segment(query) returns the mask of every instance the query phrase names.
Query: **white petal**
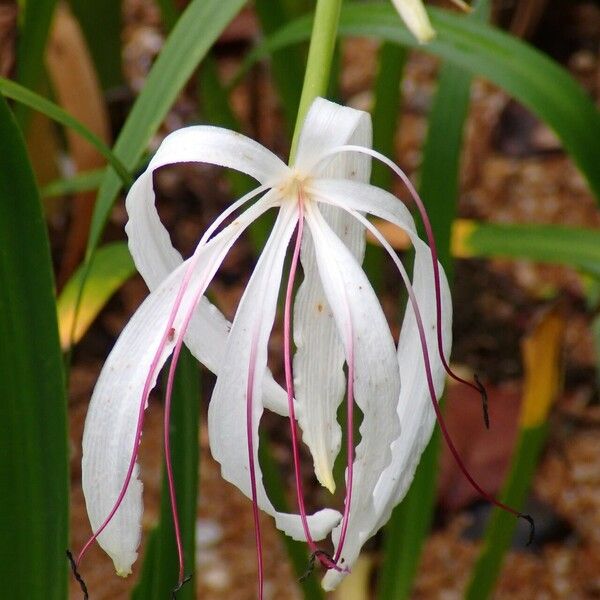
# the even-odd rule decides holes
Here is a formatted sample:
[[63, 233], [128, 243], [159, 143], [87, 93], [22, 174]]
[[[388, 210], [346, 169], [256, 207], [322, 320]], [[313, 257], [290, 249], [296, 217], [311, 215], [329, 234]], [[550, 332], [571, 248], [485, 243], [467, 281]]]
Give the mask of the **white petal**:
[[372, 136], [371, 129], [371, 122], [369, 113], [340, 105], [318, 97], [313, 102], [304, 121], [300, 135], [294, 168], [301, 172], [314, 177], [328, 173], [327, 166], [333, 161], [341, 161], [346, 165], [356, 165], [357, 173], [350, 172], [350, 176], [367, 182], [370, 175], [370, 162], [356, 157], [353, 164], [338, 156], [332, 156], [330, 160], [326, 160], [320, 163], [317, 170], [314, 165], [320, 162], [320, 158], [335, 148], [347, 144], [356, 144], [371, 147]]
[[[152, 176], [155, 168], [177, 162], [205, 162], [233, 168], [248, 174], [265, 184], [284, 176], [288, 169], [284, 163], [261, 145], [238, 133], [214, 127], [197, 126], [179, 130], [165, 138], [147, 169], [136, 181], [128, 193], [126, 204], [129, 220], [126, 226], [129, 242], [129, 248], [137, 268], [151, 290], [155, 289], [182, 261], [181, 255], [173, 246], [169, 235], [156, 210]], [[230, 324], [216, 307], [203, 297], [200, 301], [185, 338], [185, 343], [197, 359], [213, 372], [217, 372], [222, 360]], [[270, 372], [265, 381], [265, 405], [279, 414], [287, 415], [287, 395], [273, 380]]]
[[[173, 271], [144, 301], [122, 332], [104, 366], [93, 393], [86, 419], [83, 439], [82, 482], [90, 523], [95, 532], [109, 514], [121, 490], [133, 451], [139, 411], [146, 379], [167, 327], [170, 314], [188, 266], [189, 259]], [[111, 521], [98, 538], [98, 542], [112, 558], [118, 573], [125, 575], [131, 572], [131, 565], [136, 560], [141, 530], [142, 484], [137, 478], [138, 470], [137, 465], [122, 503]], [[182, 300], [173, 328], [177, 331], [182, 327], [186, 312], [192, 309], [196, 293], [203, 293], [230, 247], [249, 224], [269, 208], [268, 202], [259, 201], [198, 251], [198, 261]], [[155, 385], [156, 375], [172, 351], [176, 340], [168, 340], [161, 353], [151, 386]]]
[[[431, 436], [436, 420], [429, 393], [414, 312], [409, 304], [406, 311], [399, 340], [398, 355], [402, 387], [398, 408], [398, 413], [403, 429], [403, 434], [392, 446], [393, 459], [391, 465], [382, 475], [375, 493], [377, 511], [380, 515], [377, 529], [387, 522], [394, 507], [403, 499], [411, 484], [420, 458]], [[418, 304], [426, 336], [436, 396], [440, 397], [443, 391], [446, 374], [437, 351], [437, 334], [435, 296], [432, 290], [433, 272], [431, 257], [427, 246], [416, 251], [413, 273], [413, 288]], [[452, 339], [452, 308], [450, 292], [445, 273], [440, 267], [442, 310], [442, 329], [445, 356], [449, 356]]]
[[[258, 428], [263, 409], [260, 398], [267, 361], [267, 344], [274, 321], [285, 253], [297, 220], [297, 208], [285, 204], [279, 214], [273, 230], [240, 302], [227, 343], [226, 353], [217, 380], [208, 411], [209, 440], [212, 455], [221, 464], [223, 478], [237, 486], [247, 497], [252, 497], [249, 470], [246, 423], [247, 390], [250, 373], [253, 377], [252, 432], [254, 463], [256, 471], [257, 499], [260, 508], [275, 518], [276, 526], [295, 539], [305, 540], [299, 515], [277, 512], [267, 497], [263, 484], [258, 458]], [[309, 517], [309, 526], [315, 539], [323, 539], [338, 522], [340, 517], [337, 511], [323, 510]]]
[[[354, 479], [347, 535], [339, 563], [340, 567], [351, 567], [363, 543], [370, 534], [377, 519], [374, 502], [373, 493], [380, 475], [391, 462], [391, 443], [400, 436], [400, 425], [396, 410], [400, 389], [400, 380], [395, 346], [386, 320], [376, 296], [366, 276], [350, 252], [326, 224], [316, 208], [307, 206], [307, 221], [313, 235], [318, 267], [326, 294], [333, 311], [340, 336], [343, 340], [347, 357], [353, 354], [355, 400], [364, 415], [360, 430], [361, 440], [355, 451]], [[330, 590], [329, 581], [332, 573], [334, 582], [343, 577], [342, 573], [330, 570], [323, 583]], [[341, 531], [341, 524], [331, 534], [337, 549]]]
[[[397, 409], [402, 428], [402, 434], [392, 445], [393, 460], [380, 477], [374, 494], [377, 521], [370, 534], [374, 534], [389, 518], [392, 510], [402, 499], [408, 490], [421, 455], [431, 435], [435, 421], [435, 417], [426, 381], [424, 366], [413, 309], [408, 305], [400, 336], [398, 349], [401, 383], [401, 391]], [[322, 200], [355, 210], [363, 210], [401, 227], [409, 234], [415, 248], [415, 262], [413, 272], [413, 287], [425, 329], [435, 389], [438, 398], [442, 392], [446, 374], [437, 352], [437, 331], [432, 261], [429, 247], [419, 238], [411, 215], [405, 205], [394, 196], [373, 186], [341, 181], [319, 181], [314, 187], [315, 196]], [[450, 292], [444, 272], [440, 265], [442, 312], [442, 331], [445, 355], [449, 354], [452, 336], [451, 326], [452, 312]], [[335, 587], [340, 578], [331, 570], [326, 576], [327, 585]]]
[[419, 42], [423, 43], [431, 40], [436, 35], [435, 31], [432, 27], [427, 13], [421, 0], [391, 0], [408, 28], [413, 34]]
[[[333, 493], [335, 487], [332, 470], [340, 446], [341, 430], [336, 419], [337, 409], [344, 395], [345, 379], [343, 371], [344, 355], [333, 317], [324, 293], [316, 265], [312, 240], [309, 231], [305, 230], [301, 258], [304, 275], [304, 280], [298, 291], [294, 305], [294, 339], [297, 349], [294, 359], [295, 392], [297, 401], [296, 410], [304, 441], [312, 452], [315, 473], [319, 481]], [[298, 168], [315, 160], [315, 149], [326, 151], [339, 145], [352, 144], [370, 147], [372, 139], [370, 114], [338, 105], [318, 97], [313, 104], [306, 118], [300, 141], [296, 164]], [[363, 226], [344, 211], [334, 207], [324, 207], [322, 213], [329, 225], [350, 249], [358, 261], [362, 262], [365, 241]], [[324, 163], [319, 173], [326, 177], [369, 181], [371, 157], [356, 153], [340, 153]]]

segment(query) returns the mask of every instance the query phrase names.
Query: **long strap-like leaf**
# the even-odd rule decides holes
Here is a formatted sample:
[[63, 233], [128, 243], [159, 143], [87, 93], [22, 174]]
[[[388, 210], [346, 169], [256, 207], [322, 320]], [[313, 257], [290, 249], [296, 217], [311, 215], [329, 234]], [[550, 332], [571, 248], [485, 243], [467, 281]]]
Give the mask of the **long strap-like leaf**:
[[66, 396], [58, 333], [49, 245], [39, 196], [20, 131], [4, 99], [0, 98], [0, 277], [0, 499], [0, 576], [3, 597], [19, 600], [64, 600], [67, 596], [67, 563], [65, 553], [68, 543], [68, 462]]

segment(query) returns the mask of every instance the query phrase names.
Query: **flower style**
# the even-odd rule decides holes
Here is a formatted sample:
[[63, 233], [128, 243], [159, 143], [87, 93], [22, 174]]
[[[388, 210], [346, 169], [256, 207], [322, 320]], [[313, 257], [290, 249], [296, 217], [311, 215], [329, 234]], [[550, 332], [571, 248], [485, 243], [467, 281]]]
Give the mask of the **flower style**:
[[[410, 212], [395, 196], [368, 184], [372, 156], [384, 161], [402, 177], [422, 210], [422, 205], [408, 179], [394, 164], [371, 149], [370, 115], [320, 99], [314, 101], [303, 125], [296, 160], [290, 168], [263, 146], [238, 133], [210, 126], [187, 127], [168, 136], [127, 196], [129, 248], [151, 292], [123, 331], [106, 362], [93, 394], [84, 430], [82, 480], [89, 518], [95, 533], [79, 555], [79, 561], [94, 538], [113, 559], [118, 574], [127, 575], [136, 558], [141, 531], [142, 491], [136, 460], [148, 396], [165, 361], [173, 353], [165, 406], [165, 441], [177, 536], [178, 527], [169, 457], [168, 420], [173, 370], [183, 342], [217, 377], [208, 412], [210, 449], [222, 470], [223, 477], [253, 500], [259, 548], [258, 507], [274, 517], [277, 527], [295, 539], [306, 540], [314, 552], [317, 542], [330, 534], [334, 545], [333, 557], [317, 551], [318, 558], [328, 569], [322, 584], [328, 591], [338, 584], [358, 557], [362, 544], [383, 525], [406, 492], [435, 422], [436, 399], [442, 393], [451, 337], [451, 302], [446, 278], [430, 247], [418, 237]], [[185, 261], [174, 248], [155, 208], [152, 175], [160, 166], [182, 162], [204, 162], [240, 170], [258, 180], [260, 186], [230, 206], [205, 232], [192, 256]], [[275, 223], [231, 323], [203, 295], [229, 249], [251, 223], [271, 208], [279, 209]], [[300, 514], [277, 512], [266, 495], [257, 456], [259, 424], [264, 408], [290, 418]], [[366, 229], [371, 231], [393, 258], [410, 294], [397, 346], [379, 302], [362, 268]], [[333, 493], [333, 465], [341, 445], [341, 429], [335, 416], [346, 393], [347, 401], [346, 495], [343, 514], [330, 508], [306, 515], [298, 466], [297, 421], [313, 459], [316, 478]], [[284, 338], [285, 390], [275, 382], [267, 366], [267, 345], [275, 318], [285, 258], [289, 244], [294, 245], [284, 307]], [[395, 252], [367, 218], [367, 213], [402, 227], [412, 239], [415, 255], [412, 284]], [[361, 409], [360, 443], [353, 447], [353, 402]], [[305, 274], [294, 301], [292, 326], [292, 294], [299, 261]]]

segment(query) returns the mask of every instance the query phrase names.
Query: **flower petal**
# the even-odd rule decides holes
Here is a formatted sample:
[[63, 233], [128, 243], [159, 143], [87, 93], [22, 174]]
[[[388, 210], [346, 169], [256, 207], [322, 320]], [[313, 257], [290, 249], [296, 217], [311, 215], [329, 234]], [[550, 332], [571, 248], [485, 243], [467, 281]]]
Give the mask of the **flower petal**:
[[[156, 210], [152, 176], [155, 169], [165, 165], [180, 162], [206, 162], [236, 169], [250, 175], [265, 184], [276, 181], [288, 172], [287, 166], [277, 157], [258, 143], [238, 133], [215, 127], [197, 126], [179, 130], [166, 137], [145, 172], [134, 183], [127, 196], [126, 205], [129, 218], [126, 228], [129, 240], [129, 248], [138, 270], [152, 291], [182, 262], [181, 254], [173, 247], [169, 234], [162, 223]], [[216, 373], [222, 360], [230, 324], [216, 307], [204, 297], [200, 301], [185, 337], [185, 342], [195, 357], [212, 371]], [[265, 380], [265, 405], [279, 414], [287, 415], [287, 395], [274, 381], [270, 373]]]
[[[322, 98], [316, 98], [311, 105], [302, 127], [294, 167], [298, 171], [312, 177], [322, 176], [328, 173], [327, 168], [333, 161], [343, 166], [343, 171], [347, 173], [348, 167], [345, 165], [350, 165], [350, 177], [368, 181], [370, 174], [370, 161], [366, 161], [362, 158], [355, 156], [351, 162], [347, 162], [347, 157], [332, 155], [330, 159], [321, 161], [321, 157], [327, 154], [334, 148], [347, 144], [357, 144], [371, 147], [372, 135], [371, 121], [369, 113], [348, 107], [341, 106]], [[357, 172], [353, 173], [352, 165], [356, 166]], [[337, 176], [334, 170], [329, 176]]]
[[[431, 435], [435, 420], [435, 415], [431, 404], [413, 309], [409, 303], [405, 314], [398, 347], [398, 355], [401, 383], [401, 391], [397, 409], [403, 433], [392, 445], [392, 460], [379, 479], [374, 494], [376, 522], [369, 536], [373, 534], [388, 520], [392, 510], [402, 499], [408, 490], [421, 455]], [[404, 229], [412, 240], [415, 250], [415, 260], [413, 272], [413, 287], [425, 329], [433, 378], [437, 396], [442, 394], [446, 373], [437, 352], [437, 334], [435, 296], [432, 292], [433, 272], [430, 249], [418, 236], [412, 216], [404, 204], [394, 196], [380, 189], [368, 185], [343, 181], [329, 181], [321, 180], [313, 186], [314, 195], [323, 201], [354, 210], [362, 210], [386, 220]], [[449, 287], [443, 270], [440, 265], [442, 304], [442, 323], [445, 355], [449, 354], [452, 336], [451, 326], [452, 316], [452, 307]], [[327, 586], [335, 587], [341, 578], [331, 570], [325, 577]]]
[[[82, 484], [91, 526], [95, 532], [110, 513], [122, 489], [134, 449], [144, 386], [167, 328], [169, 318], [188, 267], [189, 259], [177, 267], [144, 301], [122, 332], [104, 366], [93, 393], [86, 420], [83, 439]], [[112, 558], [118, 573], [125, 575], [131, 572], [131, 565], [136, 560], [141, 530], [142, 488], [136, 464], [129, 486], [122, 502], [112, 519], [98, 538], [98, 542]], [[206, 289], [228, 250], [249, 224], [272, 206], [262, 199], [244, 212], [239, 218], [197, 251], [198, 260], [172, 327], [180, 330], [187, 311], [192, 310], [195, 297]], [[158, 361], [151, 387], [155, 385], [158, 372], [172, 351], [176, 340], [167, 340]]]
[[[396, 409], [400, 390], [400, 380], [395, 344], [379, 302], [366, 276], [350, 251], [327, 225], [316, 207], [308, 205], [307, 220], [313, 236], [318, 268], [329, 303], [332, 308], [340, 336], [344, 342], [347, 361], [352, 360], [354, 368], [354, 398], [364, 414], [360, 428], [361, 440], [355, 451], [352, 497], [348, 519], [348, 532], [338, 564], [342, 567], [351, 567], [360, 548], [371, 532], [376, 520], [373, 492], [381, 473], [391, 463], [391, 443], [400, 436], [400, 425]], [[332, 573], [335, 583], [345, 574], [330, 570], [324, 581], [327, 590]], [[337, 550], [342, 530], [341, 524], [331, 534]]]
[[427, 13], [421, 0], [392, 0], [393, 4], [408, 28], [413, 34], [419, 42], [424, 43], [431, 40], [436, 35], [435, 31], [432, 27]]
[[[333, 317], [323, 290], [317, 268], [311, 236], [308, 230], [303, 240], [301, 259], [305, 279], [299, 288], [294, 305], [294, 339], [297, 349], [294, 359], [294, 383], [298, 421], [303, 433], [303, 439], [312, 453], [315, 473], [321, 484], [333, 493], [335, 488], [332, 470], [341, 443], [341, 430], [336, 418], [338, 407], [343, 397], [345, 387], [344, 354]], [[338, 145], [355, 144], [370, 147], [372, 138], [370, 116], [364, 112], [338, 105], [318, 97], [311, 107], [303, 127], [296, 164], [298, 168], [315, 160], [315, 149], [327, 151]], [[357, 260], [362, 263], [365, 242], [363, 226], [344, 211], [334, 207], [324, 207], [321, 214], [337, 235], [350, 249]], [[319, 172], [322, 176], [363, 181], [368, 181], [370, 173], [370, 157], [355, 153], [343, 153], [332, 157]]]
[[[257, 501], [260, 508], [275, 518], [277, 527], [295, 539], [304, 540], [304, 533], [299, 515], [281, 513], [275, 510], [266, 495], [258, 462], [258, 428], [263, 409], [260, 398], [267, 361], [267, 344], [274, 321], [285, 253], [298, 218], [298, 208], [285, 204], [279, 213], [276, 223], [240, 302], [227, 343], [226, 352], [209, 407], [208, 418], [210, 448], [213, 456], [221, 464], [223, 477], [236, 486], [247, 496], [251, 497], [246, 425], [247, 389], [249, 378], [253, 378], [252, 424], [254, 461], [256, 473]], [[339, 512], [327, 509], [308, 517], [309, 526], [315, 539], [323, 539], [339, 520]]]

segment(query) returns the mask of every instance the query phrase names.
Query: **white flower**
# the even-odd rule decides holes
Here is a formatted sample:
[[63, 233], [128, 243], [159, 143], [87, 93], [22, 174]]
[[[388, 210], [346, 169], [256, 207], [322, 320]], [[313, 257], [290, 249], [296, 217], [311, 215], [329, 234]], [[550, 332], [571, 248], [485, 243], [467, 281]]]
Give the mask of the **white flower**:
[[419, 42], [424, 43], [429, 41], [436, 35], [423, 4], [422, 0], [392, 0], [393, 4], [408, 28], [413, 34]]
[[[294, 165], [290, 168], [263, 146], [233, 131], [207, 126], [187, 127], [168, 136], [127, 196], [128, 232], [131, 253], [151, 292], [126, 326], [107, 360], [93, 394], [84, 431], [82, 479], [89, 518], [101, 546], [111, 556], [119, 573], [128, 574], [136, 557], [141, 532], [142, 490], [135, 462], [148, 395], [164, 362], [184, 342], [195, 356], [218, 376], [208, 412], [210, 447], [226, 478], [274, 518], [277, 527], [296, 539], [320, 540], [331, 534], [336, 551], [322, 585], [332, 590], [354, 563], [362, 546], [385, 522], [410, 485], [418, 460], [431, 434], [435, 418], [430, 395], [440, 396], [444, 382], [444, 366], [437, 350], [439, 321], [447, 355], [451, 336], [451, 302], [443, 270], [434, 291], [434, 262], [429, 247], [418, 237], [410, 212], [395, 196], [368, 184], [371, 155], [387, 161], [371, 149], [370, 115], [317, 98], [305, 119]], [[294, 414], [313, 457], [316, 477], [333, 492], [332, 466], [340, 448], [341, 430], [335, 416], [347, 390], [350, 411], [353, 399], [363, 413], [358, 446], [348, 449], [347, 489], [344, 515], [328, 508], [309, 516], [277, 512], [266, 495], [257, 458], [259, 423], [264, 407], [283, 415]], [[192, 257], [184, 261], [172, 245], [155, 209], [152, 174], [160, 166], [181, 162], [204, 162], [237, 169], [257, 179], [260, 187], [228, 208], [202, 237]], [[367, 227], [385, 244], [410, 288], [410, 283], [397, 256], [364, 215], [368, 213], [404, 228], [415, 248], [412, 288], [397, 347], [374, 291], [361, 267]], [[231, 246], [253, 221], [271, 208], [278, 208], [277, 220], [244, 293], [231, 326], [203, 294]], [[287, 391], [275, 383], [267, 367], [267, 345], [274, 322], [285, 256], [295, 231], [296, 236], [286, 304], [286, 333], [289, 337], [290, 297], [300, 247], [304, 279], [296, 295], [293, 317], [293, 387], [289, 351], [286, 347]], [[255, 202], [226, 226], [220, 227], [229, 216], [256, 197]], [[436, 293], [443, 309], [437, 315]]]

